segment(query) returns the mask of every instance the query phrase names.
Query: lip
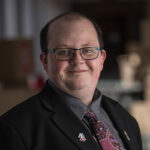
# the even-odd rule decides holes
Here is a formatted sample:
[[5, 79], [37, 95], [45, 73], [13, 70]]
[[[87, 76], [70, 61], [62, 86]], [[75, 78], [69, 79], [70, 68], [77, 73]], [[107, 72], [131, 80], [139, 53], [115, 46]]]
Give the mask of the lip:
[[88, 71], [86, 70], [72, 70], [68, 72], [72, 73], [83, 73]]

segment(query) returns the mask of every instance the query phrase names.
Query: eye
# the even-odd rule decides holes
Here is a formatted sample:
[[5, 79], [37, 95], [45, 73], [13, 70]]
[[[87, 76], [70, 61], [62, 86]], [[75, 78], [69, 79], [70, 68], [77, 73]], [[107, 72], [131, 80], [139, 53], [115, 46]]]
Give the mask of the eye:
[[72, 54], [72, 50], [68, 49], [57, 49], [55, 52], [56, 55], [63, 56], [67, 56]]
[[95, 48], [91, 48], [87, 47], [88, 48], [83, 48], [82, 51], [82, 53], [88, 55], [95, 54], [96, 52]]

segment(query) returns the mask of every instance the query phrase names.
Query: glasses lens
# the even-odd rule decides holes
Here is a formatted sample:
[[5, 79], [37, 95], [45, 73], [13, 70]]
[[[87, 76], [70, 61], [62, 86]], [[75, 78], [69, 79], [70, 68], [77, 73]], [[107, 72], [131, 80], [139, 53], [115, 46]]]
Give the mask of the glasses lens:
[[98, 52], [98, 49], [95, 47], [84, 47], [86, 48], [81, 48], [80, 50], [83, 58], [86, 59], [93, 59], [97, 58], [99, 50]]
[[[61, 60], [67, 60], [72, 59], [72, 58], [74, 54], [74, 49], [68, 48], [58, 48], [60, 49], [56, 49], [55, 52], [56, 59]], [[99, 52], [97, 48], [95, 47], [85, 47], [80, 49], [80, 55], [81, 53], [82, 58], [87, 59], [96, 59], [98, 55]]]
[[59, 48], [61, 49], [58, 49], [55, 51], [56, 59], [63, 60], [71, 59], [69, 58], [72, 57], [73, 51], [72, 49], [63, 48]]

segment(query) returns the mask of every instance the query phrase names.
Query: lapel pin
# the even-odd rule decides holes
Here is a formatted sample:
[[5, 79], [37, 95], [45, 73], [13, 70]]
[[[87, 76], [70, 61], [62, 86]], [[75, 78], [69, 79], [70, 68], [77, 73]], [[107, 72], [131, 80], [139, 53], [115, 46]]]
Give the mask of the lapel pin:
[[124, 129], [124, 133], [128, 141], [130, 141], [131, 140], [126, 131]]
[[79, 133], [78, 137], [79, 139], [79, 141], [84, 142], [86, 141], [86, 139], [83, 133]]

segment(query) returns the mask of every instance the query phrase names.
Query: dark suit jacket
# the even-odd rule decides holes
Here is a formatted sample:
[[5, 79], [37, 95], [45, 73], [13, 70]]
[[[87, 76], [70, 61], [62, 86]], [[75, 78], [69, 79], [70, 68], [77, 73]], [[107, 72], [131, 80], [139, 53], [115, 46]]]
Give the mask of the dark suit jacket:
[[[3, 150], [99, 150], [99, 147], [84, 125], [82, 123], [65, 104], [61, 101], [61, 97], [56, 94], [49, 85], [47, 82], [43, 89], [39, 94], [20, 104], [6, 113], [0, 117], [0, 149]], [[102, 105], [112, 120], [116, 128], [119, 132], [123, 142], [127, 149], [128, 150], [142, 150], [142, 146], [140, 134], [138, 126], [134, 118], [129, 115], [118, 103], [104, 96], [103, 95], [102, 101]], [[83, 133], [86, 139], [85, 141], [80, 141], [78, 137], [79, 133]]]

